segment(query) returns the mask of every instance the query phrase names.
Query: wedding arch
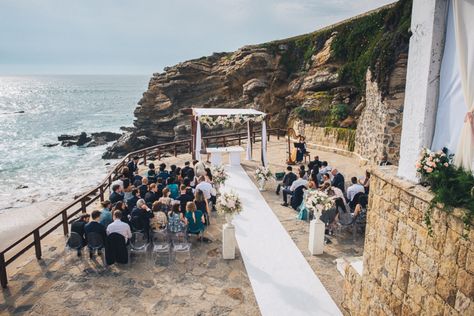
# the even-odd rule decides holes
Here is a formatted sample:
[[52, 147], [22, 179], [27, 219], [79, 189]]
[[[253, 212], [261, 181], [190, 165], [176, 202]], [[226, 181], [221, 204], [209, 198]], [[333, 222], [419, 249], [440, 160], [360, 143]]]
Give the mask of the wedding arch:
[[192, 108], [192, 131], [195, 159], [201, 160], [202, 140], [202, 124], [211, 128], [218, 126], [229, 127], [241, 124], [247, 124], [247, 137], [246, 160], [251, 160], [251, 127], [253, 123], [262, 123], [262, 133], [261, 160], [263, 165], [267, 166], [268, 163], [266, 153], [267, 146], [266, 113], [252, 109], [213, 108]]

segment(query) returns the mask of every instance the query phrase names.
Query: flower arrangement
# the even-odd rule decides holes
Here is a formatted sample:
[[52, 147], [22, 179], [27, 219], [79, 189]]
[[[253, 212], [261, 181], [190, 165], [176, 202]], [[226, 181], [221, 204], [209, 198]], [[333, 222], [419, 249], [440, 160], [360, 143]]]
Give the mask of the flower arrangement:
[[421, 154], [419, 159], [416, 164], [417, 171], [420, 175], [424, 176], [428, 176], [434, 172], [450, 167], [450, 158], [443, 151], [433, 152], [425, 147]]
[[264, 115], [246, 115], [232, 114], [234, 115], [222, 116], [206, 116], [204, 115], [199, 117], [199, 122], [206, 125], [210, 128], [212, 128], [216, 126], [221, 125], [225, 127], [230, 127], [243, 124], [249, 121], [262, 122], [264, 118]]
[[[308, 210], [312, 211], [316, 214], [320, 214], [324, 211], [326, 211], [334, 207], [334, 202], [325, 192], [317, 190], [308, 190], [306, 194], [305, 205]], [[319, 220], [319, 215], [315, 217]]]
[[267, 181], [273, 178], [274, 178], [274, 176], [270, 169], [267, 167], [260, 166], [256, 169], [255, 176], [258, 181]]
[[213, 178], [213, 182], [220, 185], [220, 184], [224, 184], [227, 179], [228, 176], [223, 166], [212, 166], [211, 169], [211, 173]]
[[225, 192], [220, 196], [218, 197], [217, 201], [216, 208], [219, 214], [228, 215], [234, 215], [240, 213], [242, 209], [242, 205], [239, 197], [235, 192], [231, 191], [232, 192]]

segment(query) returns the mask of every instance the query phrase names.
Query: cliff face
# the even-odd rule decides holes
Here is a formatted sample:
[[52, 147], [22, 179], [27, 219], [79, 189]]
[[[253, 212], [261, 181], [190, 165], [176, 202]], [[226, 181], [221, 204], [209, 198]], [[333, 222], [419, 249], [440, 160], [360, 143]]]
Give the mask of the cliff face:
[[[400, 54], [408, 50], [408, 36], [404, 39], [393, 35], [409, 33], [405, 30], [399, 31], [399, 25], [411, 6], [411, 2], [403, 0], [397, 3], [318, 31], [289, 39], [251, 46], [246, 46], [232, 53], [215, 53], [211, 56], [184, 62], [164, 69], [164, 72], [154, 74], [135, 111], [134, 129], [124, 135], [104, 154], [104, 158], [118, 157], [128, 152], [155, 144], [190, 137], [189, 117], [182, 114], [181, 109], [195, 107], [254, 108], [271, 114], [270, 126], [286, 128], [289, 120], [295, 118], [319, 126], [355, 127], [365, 105], [365, 73], [368, 68], [373, 68], [374, 78], [382, 89], [392, 70], [390, 63], [398, 60]], [[389, 46], [389, 52], [383, 49], [382, 45]], [[389, 94], [381, 91], [382, 98]]]

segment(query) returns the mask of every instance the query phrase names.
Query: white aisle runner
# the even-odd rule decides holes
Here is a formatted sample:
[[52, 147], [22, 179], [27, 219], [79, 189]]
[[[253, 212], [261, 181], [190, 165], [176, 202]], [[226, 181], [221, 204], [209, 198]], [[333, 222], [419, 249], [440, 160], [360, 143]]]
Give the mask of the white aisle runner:
[[262, 315], [276, 316], [281, 315], [287, 316], [308, 315], [342, 315], [340, 311], [326, 290], [284, 228], [249, 177], [241, 166], [226, 166], [229, 176], [225, 184], [225, 190], [233, 190], [238, 193], [243, 205], [243, 211], [232, 221], [236, 228], [236, 239]]

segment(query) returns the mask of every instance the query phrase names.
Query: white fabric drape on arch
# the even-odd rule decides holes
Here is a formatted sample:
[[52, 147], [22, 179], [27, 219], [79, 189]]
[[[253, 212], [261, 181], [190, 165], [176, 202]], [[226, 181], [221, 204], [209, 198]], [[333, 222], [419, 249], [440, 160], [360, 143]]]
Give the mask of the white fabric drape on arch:
[[247, 137], [246, 154], [246, 160], [251, 160], [251, 143], [250, 126], [250, 121], [247, 121]]
[[261, 145], [262, 143], [261, 150], [261, 156], [262, 162], [264, 167], [268, 166], [267, 155], [266, 156], [267, 148], [267, 138], [266, 123], [265, 118], [262, 122], [262, 138]]
[[454, 159], [456, 165], [462, 167], [466, 170], [474, 170], [473, 166], [474, 160], [474, 32], [474, 0], [453, 0], [454, 22], [456, 41], [459, 59], [462, 86], [464, 97], [468, 112], [464, 113], [465, 117], [461, 133], [459, 142]]
[[201, 137], [201, 125], [198, 117], [196, 117], [197, 124], [196, 127], [196, 139], [195, 156], [196, 160], [200, 161], [201, 159], [202, 140]]

